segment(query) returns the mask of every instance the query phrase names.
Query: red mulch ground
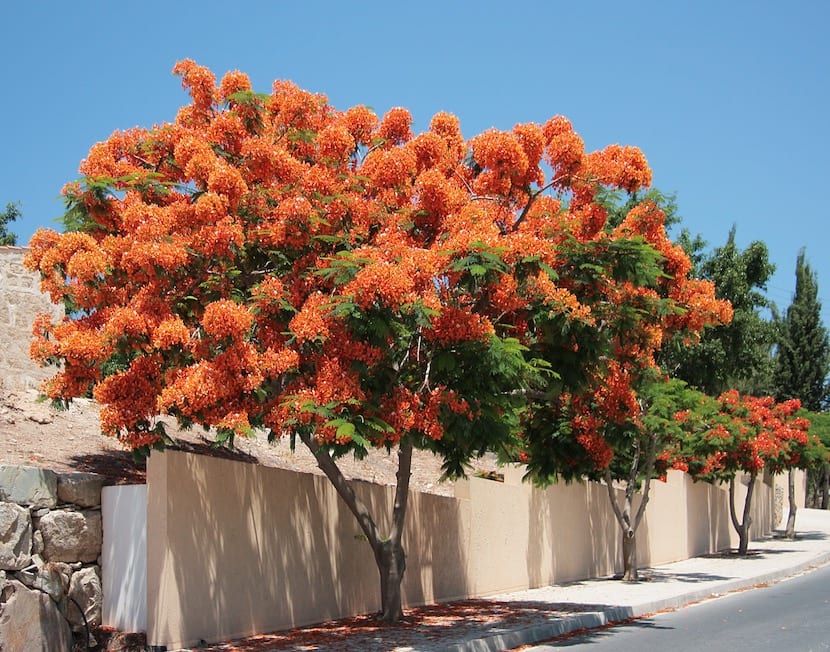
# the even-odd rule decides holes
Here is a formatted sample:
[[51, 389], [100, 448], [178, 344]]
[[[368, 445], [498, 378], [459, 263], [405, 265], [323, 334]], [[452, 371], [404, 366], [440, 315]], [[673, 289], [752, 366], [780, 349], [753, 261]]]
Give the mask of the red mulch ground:
[[324, 622], [319, 624], [255, 636], [225, 643], [201, 646], [197, 649], [212, 652], [262, 652], [274, 650], [307, 651], [333, 650], [347, 652], [383, 652], [397, 649], [440, 650], [469, 638], [498, 634], [506, 631], [545, 623], [572, 610], [566, 605], [555, 605], [539, 602], [506, 602], [478, 599], [418, 607], [406, 610], [405, 620], [397, 625], [390, 625], [379, 622], [374, 616], [367, 615]]

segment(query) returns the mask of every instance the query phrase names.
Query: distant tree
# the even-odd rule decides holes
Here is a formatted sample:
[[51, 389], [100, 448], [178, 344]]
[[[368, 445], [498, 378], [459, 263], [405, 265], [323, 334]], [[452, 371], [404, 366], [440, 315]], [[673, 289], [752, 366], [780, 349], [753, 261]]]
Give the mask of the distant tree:
[[[765, 469], [774, 474], [795, 468], [806, 468], [817, 459], [826, 459], [827, 452], [816, 437], [808, 434], [810, 421], [802, 415], [800, 402], [796, 399], [778, 403], [771, 397], [754, 397], [731, 390], [724, 393], [713, 403], [710, 399], [688, 413], [682, 414], [682, 419], [694, 419], [701, 427], [686, 427], [680, 431], [686, 437], [680, 442], [678, 459], [693, 479], [711, 482], [728, 482], [730, 518], [739, 538], [739, 554], [746, 555], [750, 538], [752, 498], [756, 479]], [[735, 490], [736, 478], [739, 473], [749, 475], [749, 481], [740, 518], [735, 503]]]
[[717, 248], [707, 255], [701, 253], [704, 243], [699, 237], [693, 238], [685, 231], [678, 240], [696, 266], [691, 275], [714, 282], [717, 297], [732, 302], [733, 318], [731, 323], [707, 327], [703, 332], [699, 343], [689, 342], [680, 338], [669, 340], [662, 353], [661, 363], [671, 375], [712, 396], [716, 396], [731, 388], [755, 396], [771, 393], [773, 367], [772, 350], [775, 340], [775, 323], [762, 317], [762, 310], [772, 307], [763, 292], [775, 268], [769, 261], [768, 249], [763, 242], [754, 241], [743, 252], [736, 246], [734, 226], [724, 246]]
[[[806, 260], [804, 249], [799, 252], [796, 264], [796, 291], [783, 319], [779, 319], [779, 338], [775, 361], [774, 375], [776, 395], [779, 400], [798, 398], [807, 410], [818, 413], [826, 403], [828, 395], [826, 379], [830, 366], [830, 345], [827, 331], [821, 320], [821, 305], [818, 299], [818, 286], [816, 277]], [[788, 486], [789, 503], [790, 507], [786, 532], [789, 538], [793, 539], [796, 509], [794, 490], [794, 478], [791, 470]], [[826, 464], [818, 468], [809, 468], [808, 473], [816, 484], [816, 476], [823, 476], [819, 482], [825, 489], [822, 504], [826, 509], [827, 501], [827, 479], [830, 472]]]
[[13, 246], [17, 244], [17, 235], [8, 230], [8, 224], [23, 216], [17, 204], [11, 202], [6, 205], [5, 211], [0, 212], [0, 246]]
[[821, 304], [818, 298], [818, 284], [815, 274], [806, 261], [803, 248], [798, 255], [796, 266], [796, 286], [795, 293], [783, 319], [779, 319], [779, 338], [775, 361], [775, 371], [774, 375], [776, 394], [779, 399], [799, 398], [806, 409], [819, 413], [826, 404], [828, 397], [827, 376], [830, 371], [830, 343], [827, 330], [821, 321]]

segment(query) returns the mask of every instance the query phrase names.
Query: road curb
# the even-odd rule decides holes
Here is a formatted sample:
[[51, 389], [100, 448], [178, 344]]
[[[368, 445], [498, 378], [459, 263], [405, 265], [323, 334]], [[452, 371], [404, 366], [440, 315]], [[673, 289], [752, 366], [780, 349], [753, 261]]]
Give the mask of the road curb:
[[830, 550], [812, 558], [784, 568], [754, 576], [727, 581], [716, 586], [690, 591], [671, 597], [630, 606], [621, 606], [560, 617], [552, 622], [473, 639], [443, 648], [448, 652], [497, 652], [550, 639], [580, 630], [591, 630], [633, 618], [637, 618], [664, 610], [678, 608], [700, 601], [721, 596], [758, 585], [776, 582], [796, 575], [804, 571], [830, 562]]

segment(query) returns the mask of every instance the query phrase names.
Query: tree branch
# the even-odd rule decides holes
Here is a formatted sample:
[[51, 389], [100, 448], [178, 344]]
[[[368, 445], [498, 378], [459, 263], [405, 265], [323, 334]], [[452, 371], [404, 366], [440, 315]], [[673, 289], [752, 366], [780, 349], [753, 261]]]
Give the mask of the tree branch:
[[736, 531], [740, 533], [741, 525], [738, 521], [734, 503], [735, 483], [735, 476], [732, 476], [729, 481], [729, 502], [730, 516], [733, 526]]
[[315, 439], [305, 432], [300, 432], [300, 438], [314, 455], [318, 466], [330, 480], [339, 495], [356, 518], [362, 530], [376, 555], [379, 554], [381, 540], [375, 523], [366, 504], [358, 497], [334, 461]]
[[617, 520], [620, 527], [627, 532], [630, 528], [629, 524], [626, 522], [615, 496], [613, 486], [613, 480], [611, 474], [610, 467], [606, 467], [604, 474], [605, 482], [612, 507]]
[[389, 539], [394, 542], [399, 542], [403, 532], [408, 502], [409, 487], [411, 475], [411, 463], [413, 447], [412, 442], [407, 436], [399, 442], [397, 480], [392, 518], [392, 527]]
[[553, 179], [547, 184], [534, 192], [528, 192], [528, 201], [517, 220], [512, 225], [511, 230], [515, 232], [521, 224], [526, 218], [532, 205], [538, 197], [540, 195], [546, 190], [552, 187], [556, 183], [564, 179], [564, 175]]
[[644, 472], [645, 476], [643, 491], [643, 497], [637, 512], [634, 522], [633, 529], [636, 531], [644, 515], [647, 504], [649, 500], [650, 485], [656, 459], [657, 439], [656, 435], [652, 433], [649, 437], [649, 448], [647, 456], [646, 467]]

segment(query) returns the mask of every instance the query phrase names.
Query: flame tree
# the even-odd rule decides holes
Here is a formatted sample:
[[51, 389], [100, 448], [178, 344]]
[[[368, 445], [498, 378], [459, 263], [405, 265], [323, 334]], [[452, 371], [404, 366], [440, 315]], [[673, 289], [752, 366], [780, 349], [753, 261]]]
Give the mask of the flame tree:
[[[186, 59], [174, 67], [191, 99], [171, 123], [119, 132], [92, 147], [80, 170], [83, 178], [64, 187], [67, 233], [41, 230], [32, 238], [27, 264], [41, 274], [43, 289], [66, 307], [67, 317], [55, 324], [45, 315], [36, 321], [31, 355], [38, 361], [62, 365], [43, 391], [58, 403], [91, 392], [101, 404], [101, 430], [140, 452], [167, 442], [160, 415], [212, 427], [220, 443], [261, 432], [304, 442], [361, 526], [379, 569], [382, 618], [391, 622], [401, 617], [401, 582], [405, 569], [404, 532], [412, 448], [431, 450], [443, 458], [448, 476], [461, 475], [470, 459], [515, 438], [531, 411], [560, 400], [561, 393], [601, 382], [605, 369], [623, 378], [627, 368], [604, 363], [626, 325], [627, 311], [650, 311], [655, 284], [677, 306], [707, 305], [714, 299], [711, 285], [683, 281], [686, 262], [664, 241], [656, 212], [641, 207], [615, 231], [605, 228], [607, 213], [596, 197], [601, 187], [633, 192], [649, 184], [651, 173], [640, 150], [615, 145], [589, 154], [567, 120], [556, 116], [543, 125], [519, 124], [509, 131], [490, 130], [465, 141], [455, 116], [437, 113], [426, 131], [413, 135], [408, 110], [393, 108], [381, 120], [363, 106], [337, 111], [324, 97], [277, 80], [270, 94], [255, 94], [246, 75], [230, 72], [218, 83], [210, 71]], [[383, 520], [358, 498], [336, 463], [340, 455], [365, 453], [374, 446], [398, 451], [397, 484], [391, 513]], [[697, 309], [670, 310], [661, 318], [694, 327]], [[637, 337], [645, 343], [660, 336], [648, 330]]]
[[[808, 433], [810, 421], [802, 415], [800, 400], [794, 399], [778, 403], [771, 397], [751, 397], [730, 389], [717, 399], [706, 399], [696, 409], [677, 412], [676, 420], [689, 424], [683, 430], [684, 437], [678, 442], [678, 451], [675, 459], [694, 479], [712, 482], [729, 482], [730, 519], [739, 537], [738, 554], [746, 555], [750, 538], [752, 500], [757, 477], [765, 469], [775, 475], [794, 468], [806, 468], [827, 459], [827, 452], [816, 437]], [[740, 519], [735, 502], [735, 482], [738, 473], [749, 475], [749, 480]]]
[[[623, 578], [629, 582], [637, 579], [636, 533], [648, 504], [651, 479], [664, 474], [667, 463], [664, 454], [679, 434], [672, 416], [677, 406], [695, 400], [683, 383], [669, 380], [655, 360], [664, 342], [671, 338], [682, 339], [693, 345], [704, 326], [727, 323], [733, 314], [729, 302], [715, 299], [712, 282], [690, 278], [691, 262], [680, 246], [670, 241], [665, 230], [665, 212], [652, 201], [638, 202], [634, 196], [628, 203], [632, 207], [620, 223], [598, 221], [597, 227], [612, 241], [638, 238], [657, 254], [649, 266], [640, 261], [637, 268], [619, 277], [602, 273], [581, 288], [580, 295], [590, 307], [605, 335], [601, 342], [604, 348], [592, 357], [576, 356], [572, 362], [585, 372], [556, 396], [550, 396], [525, 413], [525, 427], [519, 442], [519, 459], [527, 460], [529, 477], [543, 485], [562, 477], [566, 481], [588, 479], [605, 482], [621, 536], [623, 556]], [[578, 353], [585, 350], [576, 342], [573, 347]], [[618, 499], [615, 488], [621, 484], [623, 490]], [[636, 492], [641, 491], [640, 503], [635, 506]]]

